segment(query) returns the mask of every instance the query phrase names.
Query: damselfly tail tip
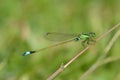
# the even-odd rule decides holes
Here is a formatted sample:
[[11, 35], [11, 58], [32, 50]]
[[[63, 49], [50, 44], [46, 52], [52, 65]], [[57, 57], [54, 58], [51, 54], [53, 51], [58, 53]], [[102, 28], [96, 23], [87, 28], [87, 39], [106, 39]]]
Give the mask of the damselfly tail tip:
[[35, 51], [27, 51], [23, 53], [23, 57], [24, 56], [37, 52]]

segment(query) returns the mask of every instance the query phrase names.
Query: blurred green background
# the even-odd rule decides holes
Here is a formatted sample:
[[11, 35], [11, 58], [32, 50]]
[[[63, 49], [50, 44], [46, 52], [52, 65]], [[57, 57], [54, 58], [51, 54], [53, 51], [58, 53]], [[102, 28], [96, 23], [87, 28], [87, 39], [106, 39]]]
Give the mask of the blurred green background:
[[[0, 0], [0, 80], [46, 80], [51, 74], [57, 70], [62, 63], [66, 63], [82, 50], [81, 42], [73, 42], [58, 46], [57, 47], [46, 50], [39, 53], [24, 57], [22, 56], [23, 52], [27, 51], [28, 50], [34, 50], [46, 47], [55, 43], [45, 39], [43, 35], [47, 32], [53, 32], [72, 33], [91, 32], [95, 32], [96, 34], [96, 38], [101, 34], [102, 34], [112, 27], [114, 25], [120, 22], [120, 0]], [[57, 80], [79, 80], [83, 73], [87, 71], [97, 60], [98, 58], [104, 54], [105, 54], [104, 50], [109, 43], [112, 38], [116, 33], [118, 29], [111, 33], [86, 52], [76, 60], [67, 68], [59, 75], [54, 79]], [[120, 80], [120, 61], [118, 58], [118, 60], [105, 64], [99, 67], [93, 72], [86, 76], [86, 80]], [[115, 57], [120, 56], [119, 51], [120, 53], [120, 41], [118, 41], [119, 37], [114, 43], [114, 44], [107, 54], [107, 57]]]

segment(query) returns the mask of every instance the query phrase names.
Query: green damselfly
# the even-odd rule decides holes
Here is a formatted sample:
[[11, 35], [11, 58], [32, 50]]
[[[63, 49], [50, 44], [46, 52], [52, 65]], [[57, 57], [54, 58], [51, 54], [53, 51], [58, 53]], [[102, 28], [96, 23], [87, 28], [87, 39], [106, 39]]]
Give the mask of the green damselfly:
[[36, 53], [49, 48], [57, 46], [63, 44], [73, 41], [77, 41], [82, 40], [83, 45], [85, 43], [89, 44], [89, 43], [94, 41], [93, 38], [94, 36], [95, 38], [95, 33], [93, 32], [86, 33], [76, 34], [68, 34], [62, 33], [52, 32], [48, 32], [50, 33], [46, 33], [45, 37], [50, 40], [57, 41], [62, 41], [58, 43], [44, 48], [37, 50], [31, 51], [27, 51], [23, 53], [23, 57], [24, 56], [31, 54]]

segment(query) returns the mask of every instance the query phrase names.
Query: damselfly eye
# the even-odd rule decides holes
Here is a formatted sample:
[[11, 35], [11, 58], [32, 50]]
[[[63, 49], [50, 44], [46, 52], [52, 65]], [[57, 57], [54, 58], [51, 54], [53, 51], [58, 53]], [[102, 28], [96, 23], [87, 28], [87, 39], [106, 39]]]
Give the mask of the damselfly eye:
[[93, 37], [95, 37], [96, 36], [94, 32], [90, 32], [89, 34]]

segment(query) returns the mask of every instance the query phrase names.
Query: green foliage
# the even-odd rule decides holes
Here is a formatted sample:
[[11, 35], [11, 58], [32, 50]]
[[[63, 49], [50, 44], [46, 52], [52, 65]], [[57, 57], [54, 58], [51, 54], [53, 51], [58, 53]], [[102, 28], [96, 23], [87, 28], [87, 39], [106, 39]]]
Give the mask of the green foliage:
[[[59, 46], [55, 48], [49, 49], [40, 53], [39, 53], [24, 57], [22, 55], [24, 51], [38, 49], [49, 46], [50, 45], [55, 43], [51, 42], [50, 42], [44, 39], [44, 34], [47, 32], [54, 32], [71, 33], [94, 32], [95, 32], [97, 37], [98, 36], [105, 32], [114, 25], [118, 23], [120, 20], [120, 1], [118, 0], [62, 0], [9, 0], [4, 0], [0, 1], [0, 80], [46, 80], [51, 74], [57, 70], [62, 63], [66, 63], [71, 59], [78, 53], [83, 49], [80, 42], [74, 42]], [[104, 50], [110, 42], [112, 38], [113, 38], [117, 31], [117, 30], [111, 33], [102, 40], [81, 56], [60, 74], [55, 80], [79, 80], [81, 75], [91, 67], [99, 58], [101, 56], [105, 54]], [[120, 70], [118, 66], [120, 66], [120, 61], [119, 59], [116, 61], [114, 61], [108, 64], [104, 64], [99, 67], [96, 68], [94, 72], [92, 72], [88, 75], [86, 76], [87, 80], [119, 80], [120, 78]], [[107, 60], [107, 57], [115, 57], [119, 56], [120, 48], [119, 50], [120, 44], [119, 39], [118, 37], [109, 51], [106, 58]]]

